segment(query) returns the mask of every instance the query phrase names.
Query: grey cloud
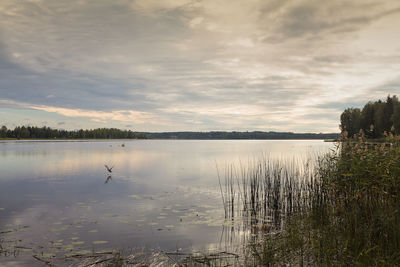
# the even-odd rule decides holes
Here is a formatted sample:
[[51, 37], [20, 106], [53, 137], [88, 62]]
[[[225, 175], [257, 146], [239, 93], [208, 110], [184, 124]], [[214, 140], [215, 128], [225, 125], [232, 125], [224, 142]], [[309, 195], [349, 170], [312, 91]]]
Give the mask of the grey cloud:
[[317, 11], [315, 7], [307, 6], [300, 6], [294, 8], [288, 12], [286, 19], [280, 29], [286, 36], [297, 37], [306, 33], [318, 32], [329, 27], [329, 23], [322, 21], [317, 21], [315, 19]]
[[319, 62], [323, 64], [340, 63], [346, 63], [350, 62], [354, 60], [351, 56], [347, 55], [326, 55], [322, 56], [317, 56], [312, 59], [316, 62]]
[[[136, 84], [129, 83], [119, 80], [98, 76], [76, 73], [71, 72], [67, 70], [56, 70], [44, 73], [38, 73], [11, 62], [5, 58], [5, 51], [0, 50], [0, 67], [6, 69], [0, 73], [0, 92], [3, 99], [7, 99], [22, 102], [40, 105], [55, 105], [61, 107], [99, 110], [126, 109], [130, 108], [141, 110], [152, 108], [152, 104], [146, 102], [143, 96], [133, 93], [138, 90], [142, 90], [145, 86], [140, 82]], [[131, 102], [132, 98], [138, 101]]]
[[400, 75], [397, 79], [390, 81], [378, 86], [370, 88], [366, 91], [366, 96], [373, 96], [375, 100], [380, 99], [384, 99], [389, 95], [395, 95], [400, 96]]
[[333, 109], [337, 111], [337, 112], [341, 112], [345, 109], [354, 107], [355, 108], [361, 108], [366, 104], [365, 100], [355, 99], [349, 99], [346, 101], [331, 101], [321, 104], [316, 105], [313, 107], [324, 109]]
[[[307, 1], [294, 6], [288, 7], [286, 12], [280, 19], [273, 35], [266, 37], [265, 41], [274, 43], [277, 42], [283, 42], [293, 38], [307, 38], [322, 39], [322, 33], [326, 32], [335, 33], [343, 33], [356, 31], [372, 22], [389, 15], [395, 14], [400, 12], [399, 6], [382, 11], [383, 7], [383, 3], [375, 3], [373, 4], [360, 2], [350, 3], [347, 1], [342, 2], [338, 1], [326, 2]], [[359, 13], [361, 9], [363, 12]]]
[[338, 121], [338, 114], [331, 111], [332, 112], [317, 112], [312, 114], [308, 114], [303, 116], [303, 119], [310, 119], [323, 120]]

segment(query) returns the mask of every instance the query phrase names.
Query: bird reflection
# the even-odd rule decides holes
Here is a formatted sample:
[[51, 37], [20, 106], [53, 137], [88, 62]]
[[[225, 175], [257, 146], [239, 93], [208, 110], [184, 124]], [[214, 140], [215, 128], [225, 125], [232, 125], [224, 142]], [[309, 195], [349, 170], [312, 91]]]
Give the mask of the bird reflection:
[[108, 182], [112, 180], [112, 176], [110, 174], [106, 179], [105, 184], [109, 183]]

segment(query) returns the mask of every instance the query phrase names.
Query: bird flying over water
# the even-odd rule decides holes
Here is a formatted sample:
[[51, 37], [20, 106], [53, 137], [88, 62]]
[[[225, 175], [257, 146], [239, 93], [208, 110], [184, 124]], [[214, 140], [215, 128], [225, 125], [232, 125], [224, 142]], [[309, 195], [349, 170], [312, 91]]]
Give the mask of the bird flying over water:
[[111, 167], [111, 168], [106, 165], [104, 165], [108, 172], [111, 173], [114, 166]]

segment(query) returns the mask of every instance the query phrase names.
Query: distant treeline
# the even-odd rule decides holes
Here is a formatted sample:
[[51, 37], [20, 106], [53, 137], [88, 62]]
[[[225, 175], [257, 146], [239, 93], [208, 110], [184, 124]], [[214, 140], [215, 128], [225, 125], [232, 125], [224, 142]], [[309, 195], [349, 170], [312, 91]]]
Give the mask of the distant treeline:
[[209, 132], [172, 132], [150, 133], [145, 133], [146, 137], [150, 139], [214, 139], [218, 140], [227, 139], [335, 139], [339, 137], [339, 134], [333, 133], [324, 134], [322, 133], [303, 133], [281, 132], [264, 132], [260, 131], [244, 132], [238, 132], [234, 131], [230, 132], [222, 131], [213, 131]]
[[0, 138], [6, 138], [29, 139], [58, 139], [56, 138], [65, 139], [145, 139], [146, 137], [144, 134], [138, 133], [128, 130], [122, 130], [114, 128], [102, 128], [90, 130], [82, 130], [71, 131], [54, 129], [47, 127], [32, 127], [28, 126], [16, 127], [12, 130], [4, 126], [0, 127]]
[[348, 135], [351, 136], [360, 132], [361, 128], [368, 138], [381, 138], [386, 130], [387, 133], [391, 132], [394, 134], [400, 134], [400, 103], [397, 96], [390, 97], [390, 94], [384, 102], [380, 100], [373, 102], [368, 102], [361, 111], [359, 108], [348, 108], [342, 113], [340, 118], [341, 122], [340, 126], [342, 131], [347, 131]]
[[264, 132], [260, 131], [246, 132], [238, 132], [234, 131], [230, 132], [222, 131], [200, 132], [161, 132], [157, 133], [141, 132], [135, 132], [128, 130], [121, 130], [113, 128], [102, 128], [90, 130], [80, 130], [70, 131], [54, 129], [47, 127], [32, 127], [28, 126], [16, 127], [12, 130], [2, 126], [0, 129], [0, 138], [33, 139], [118, 139], [204, 139], [202, 140], [213, 139], [219, 140], [228, 139], [337, 139], [340, 135], [336, 133], [330, 133], [326, 134], [320, 133], [303, 133], [281, 132]]

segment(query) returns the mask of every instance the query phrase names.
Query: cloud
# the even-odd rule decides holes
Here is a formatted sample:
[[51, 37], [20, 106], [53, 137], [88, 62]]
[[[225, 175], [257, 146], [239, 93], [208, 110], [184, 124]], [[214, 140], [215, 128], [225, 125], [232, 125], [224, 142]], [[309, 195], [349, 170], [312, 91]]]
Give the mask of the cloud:
[[150, 114], [145, 112], [139, 112], [131, 110], [128, 111], [124, 110], [117, 110], [110, 112], [95, 111], [91, 110], [71, 109], [55, 107], [45, 106], [30, 106], [31, 109], [40, 110], [53, 113], [57, 113], [62, 115], [66, 117], [85, 117], [95, 121], [101, 122], [103, 121], [114, 120], [122, 122], [131, 122], [136, 124], [145, 123], [156, 123], [153, 121], [154, 117]]
[[325, 2], [310, 0], [241, 1], [237, 0], [200, 0], [136, 1], [130, 0], [100, 1], [3, 0], [0, 5], [0, 98], [9, 102], [0, 102], [0, 107], [7, 109], [30, 109], [71, 118], [79, 118], [80, 127], [85, 128], [85, 123], [102, 126], [112, 121], [120, 127], [139, 124], [145, 128], [163, 130], [237, 129], [248, 126], [253, 129], [268, 129], [322, 131], [336, 131], [338, 124], [331, 118], [339, 117], [341, 108], [366, 100], [385, 97], [388, 93], [399, 94], [399, 86], [384, 86], [397, 79], [400, 68], [400, 38], [398, 34], [400, 5], [397, 1], [359, 0], [349, 2], [340, 0]]
[[394, 5], [394, 2], [388, 1], [384, 1], [380, 2], [376, 1], [331, 1], [328, 3], [323, 3], [319, 1], [294, 1], [286, 5], [283, 5], [280, 10], [282, 14], [276, 22], [273, 33], [265, 40], [276, 41], [280, 41], [284, 42], [289, 39], [298, 38], [308, 38], [324, 39], [330, 36], [336, 36], [351, 32], [355, 32], [366, 27], [371, 23], [384, 17], [399, 13], [400, 9], [399, 5]]
[[189, 0], [166, 0], [162, 1], [154, 0], [137, 0], [132, 2], [131, 7], [135, 10], [144, 10], [149, 11], [162, 10], [160, 11], [181, 8], [191, 3], [193, 1]]
[[[32, 110], [43, 111], [49, 113], [55, 113], [61, 115], [65, 117], [78, 118], [86, 118], [92, 121], [101, 122], [117, 121], [120, 122], [128, 122], [136, 125], [145, 123], [148, 124], [162, 124], [161, 122], [157, 122], [156, 116], [152, 114], [147, 112], [143, 112], [132, 110], [117, 110], [106, 112], [107, 111], [102, 111], [83, 109], [79, 109], [63, 108], [52, 106], [39, 105], [35, 105], [6, 100], [0, 100], [0, 109], [10, 108], [13, 109], [28, 110]], [[66, 122], [58, 122], [57, 125], [62, 125], [66, 124]]]

